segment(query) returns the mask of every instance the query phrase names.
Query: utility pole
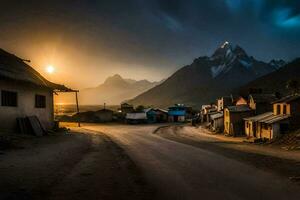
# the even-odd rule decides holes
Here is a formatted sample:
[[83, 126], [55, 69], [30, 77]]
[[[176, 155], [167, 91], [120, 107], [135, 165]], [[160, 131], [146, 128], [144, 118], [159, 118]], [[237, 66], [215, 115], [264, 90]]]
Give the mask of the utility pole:
[[[75, 92], [76, 96], [76, 102], [77, 114], [79, 114], [79, 110], [78, 97], [78, 91]], [[80, 118], [78, 118], [78, 127], [81, 127], [80, 120]]]

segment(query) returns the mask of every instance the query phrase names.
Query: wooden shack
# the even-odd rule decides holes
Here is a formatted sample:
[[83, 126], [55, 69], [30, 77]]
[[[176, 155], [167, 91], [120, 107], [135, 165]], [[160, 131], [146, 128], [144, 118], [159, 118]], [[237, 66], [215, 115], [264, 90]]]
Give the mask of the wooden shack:
[[245, 133], [244, 124], [244, 120], [242, 119], [249, 117], [253, 115], [253, 111], [246, 105], [241, 105], [237, 106], [230, 106], [224, 109], [224, 133], [230, 135], [235, 136], [244, 135]]
[[223, 112], [219, 112], [217, 113], [216, 113], [210, 116], [211, 120], [211, 127], [212, 131], [219, 132], [223, 132], [224, 128], [224, 117]]

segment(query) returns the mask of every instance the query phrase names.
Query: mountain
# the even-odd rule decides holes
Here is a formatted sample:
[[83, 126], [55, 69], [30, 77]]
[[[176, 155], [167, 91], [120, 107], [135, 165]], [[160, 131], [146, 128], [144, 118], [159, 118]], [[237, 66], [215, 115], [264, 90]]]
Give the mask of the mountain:
[[131, 79], [125, 79], [117, 74], [107, 78], [104, 83], [94, 88], [89, 88], [81, 90], [79, 94], [79, 98], [80, 104], [87, 105], [97, 105], [105, 103], [111, 105], [115, 105], [119, 104], [125, 100], [132, 98], [152, 88], [161, 82], [151, 82], [147, 80], [142, 80], [138, 81]]
[[298, 58], [293, 61], [287, 64], [276, 71], [261, 77], [241, 87], [239, 90], [241, 94], [246, 94], [251, 90], [260, 89], [264, 92], [269, 93], [273, 93], [278, 92], [284, 95], [285, 95], [291, 92], [292, 91], [287, 90], [286, 87], [288, 81], [290, 80], [294, 80], [299, 82], [300, 84], [300, 58]]
[[274, 61], [270, 63], [259, 61], [252, 57], [248, 56], [244, 49], [239, 46], [233, 47], [229, 42], [225, 42], [209, 57], [206, 56], [195, 59], [192, 64], [185, 66], [174, 73], [174, 74], [161, 84], [127, 102], [137, 105], [149, 105], [165, 107], [178, 103], [183, 103], [192, 106], [199, 107], [203, 104], [206, 104], [211, 102], [221, 95], [226, 95], [234, 88], [239, 87], [266, 74], [270, 73], [278, 69], [282, 63]]

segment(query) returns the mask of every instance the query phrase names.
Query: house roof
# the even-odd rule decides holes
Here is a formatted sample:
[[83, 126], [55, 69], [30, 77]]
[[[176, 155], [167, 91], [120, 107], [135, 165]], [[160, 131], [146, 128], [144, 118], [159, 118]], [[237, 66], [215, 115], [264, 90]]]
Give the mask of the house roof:
[[276, 96], [273, 94], [250, 94], [249, 96], [249, 100], [251, 98], [257, 103], [272, 103], [272, 102], [277, 100]]
[[146, 108], [148, 109], [144, 109], [143, 112], [147, 113], [152, 110], [154, 109], [152, 108]]
[[95, 112], [98, 113], [109, 113], [114, 112], [112, 110], [108, 109], [102, 109]]
[[228, 106], [227, 109], [231, 112], [244, 112], [251, 111], [251, 109], [247, 106], [249, 105], [239, 105], [237, 106]]
[[273, 115], [272, 113], [272, 115], [263, 119], [262, 119], [258, 121], [264, 123], [268, 124], [271, 124], [287, 119], [291, 116], [289, 115]]
[[163, 109], [157, 108], [153, 110], [158, 111], [165, 113], [168, 113], [168, 111]]
[[278, 100], [273, 102], [273, 103], [277, 103], [290, 102], [300, 99], [300, 95], [288, 95], [290, 96], [286, 96]]
[[47, 80], [39, 73], [30, 66], [24, 62], [24, 60], [14, 55], [7, 52], [2, 49], [0, 49], [0, 78], [5, 79], [14, 80], [31, 83], [40, 86], [49, 88], [57, 91], [58, 92], [62, 91], [67, 92], [69, 92], [74, 91], [68, 88], [63, 85], [56, 84], [51, 82]]
[[269, 117], [273, 115], [273, 112], [268, 112], [258, 115], [251, 117], [245, 118], [243, 119], [247, 121], [251, 121], [255, 122], [261, 120], [262, 120]]
[[211, 115], [211, 119], [215, 120], [214, 119], [222, 118], [224, 116], [222, 112], [217, 112], [219, 113], [214, 113], [216, 114]]

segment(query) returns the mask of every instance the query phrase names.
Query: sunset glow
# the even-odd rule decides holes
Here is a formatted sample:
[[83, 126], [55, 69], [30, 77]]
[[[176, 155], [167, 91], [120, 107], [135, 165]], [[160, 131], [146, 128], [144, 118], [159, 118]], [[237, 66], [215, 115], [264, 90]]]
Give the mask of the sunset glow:
[[47, 73], [52, 74], [54, 73], [55, 69], [52, 65], [48, 65], [46, 68]]

